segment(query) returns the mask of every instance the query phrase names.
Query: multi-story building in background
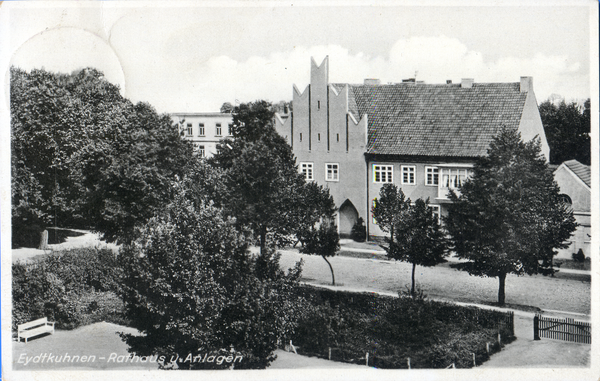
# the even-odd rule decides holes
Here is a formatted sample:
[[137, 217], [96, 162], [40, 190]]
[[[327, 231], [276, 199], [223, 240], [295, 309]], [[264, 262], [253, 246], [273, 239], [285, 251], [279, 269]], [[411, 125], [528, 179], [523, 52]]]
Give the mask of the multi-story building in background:
[[193, 143], [198, 154], [203, 157], [209, 157], [216, 153], [216, 146], [220, 140], [231, 135], [231, 129], [233, 125], [232, 115], [229, 113], [212, 112], [214, 113], [170, 113], [171, 117], [174, 123], [178, 125], [183, 137]]

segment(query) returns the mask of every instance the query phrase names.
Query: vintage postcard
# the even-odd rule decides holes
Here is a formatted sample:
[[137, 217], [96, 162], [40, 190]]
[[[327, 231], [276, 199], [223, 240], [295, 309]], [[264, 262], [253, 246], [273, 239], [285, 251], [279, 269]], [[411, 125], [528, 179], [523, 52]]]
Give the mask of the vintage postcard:
[[598, 321], [598, 198], [598, 1], [589, 0], [547, 1], [225, 1], [13, 1], [0, 3], [0, 142], [2, 286], [2, 377], [7, 380], [114, 379], [362, 379], [595, 380], [600, 376]]

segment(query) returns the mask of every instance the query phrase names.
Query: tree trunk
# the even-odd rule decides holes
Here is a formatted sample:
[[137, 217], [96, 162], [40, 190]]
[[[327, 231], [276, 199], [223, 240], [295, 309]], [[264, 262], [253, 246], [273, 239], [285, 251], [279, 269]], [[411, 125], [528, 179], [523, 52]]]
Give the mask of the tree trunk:
[[416, 265], [417, 264], [413, 263], [412, 272], [412, 282], [411, 291], [411, 295], [414, 299], [415, 293], [415, 273]]
[[498, 299], [498, 305], [502, 307], [505, 303], [505, 287], [506, 273], [500, 273], [498, 276], [499, 280]]
[[325, 261], [326, 261], [330, 268], [332, 276], [332, 285], [336, 286], [335, 285], [335, 281], [334, 272], [332, 267], [330, 263], [325, 256], [322, 256]]
[[45, 230], [41, 233], [41, 236], [39, 248], [41, 250], [47, 250], [49, 249], [48, 242], [48, 232], [49, 231]]

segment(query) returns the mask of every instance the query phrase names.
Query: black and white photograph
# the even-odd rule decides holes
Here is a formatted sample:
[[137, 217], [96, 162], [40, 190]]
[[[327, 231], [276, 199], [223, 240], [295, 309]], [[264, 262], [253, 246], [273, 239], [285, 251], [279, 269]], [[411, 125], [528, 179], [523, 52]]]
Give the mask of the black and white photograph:
[[0, 3], [0, 193], [2, 309], [2, 378], [6, 380], [122, 379], [393, 380], [597, 380], [600, 376], [599, 346], [598, 138], [598, 1], [330, 1], [9, 1]]

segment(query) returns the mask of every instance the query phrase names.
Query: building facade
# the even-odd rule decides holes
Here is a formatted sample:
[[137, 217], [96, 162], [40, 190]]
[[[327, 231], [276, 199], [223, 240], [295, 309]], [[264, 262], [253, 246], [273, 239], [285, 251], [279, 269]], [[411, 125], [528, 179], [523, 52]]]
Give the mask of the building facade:
[[174, 123], [178, 125], [183, 137], [193, 143], [197, 154], [203, 157], [210, 157], [216, 153], [216, 147], [220, 140], [231, 135], [231, 129], [233, 125], [232, 115], [228, 113], [216, 113], [170, 113], [171, 117]]
[[463, 79], [461, 83], [433, 85], [407, 80], [400, 83], [382, 85], [378, 80], [366, 79], [363, 85], [328, 83], [328, 57], [319, 65], [311, 59], [311, 82], [301, 93], [295, 85], [293, 89], [293, 113], [286, 118], [276, 117], [276, 128], [292, 147], [300, 168], [307, 178], [329, 188], [338, 208], [338, 225], [341, 236], [349, 235], [352, 227], [359, 217], [365, 220], [369, 237], [383, 236], [383, 232], [371, 217], [371, 209], [384, 183], [394, 183], [412, 200], [429, 198], [431, 205], [440, 216], [445, 214], [449, 189], [458, 189], [463, 181], [468, 177], [476, 159], [486, 154], [492, 138], [504, 127], [518, 129], [525, 141], [539, 136], [543, 153], [549, 158], [549, 151], [537, 105], [531, 77], [521, 77], [518, 83], [476, 83], [471, 79]]
[[575, 160], [570, 160], [561, 164], [554, 172], [554, 176], [555, 180], [559, 186], [565, 202], [571, 206], [578, 226], [576, 230], [570, 238], [571, 245], [566, 249], [560, 250], [556, 258], [572, 259], [572, 253], [576, 253], [581, 249], [586, 257], [590, 257], [591, 253], [590, 249], [591, 241], [591, 171], [589, 166], [582, 164]]

